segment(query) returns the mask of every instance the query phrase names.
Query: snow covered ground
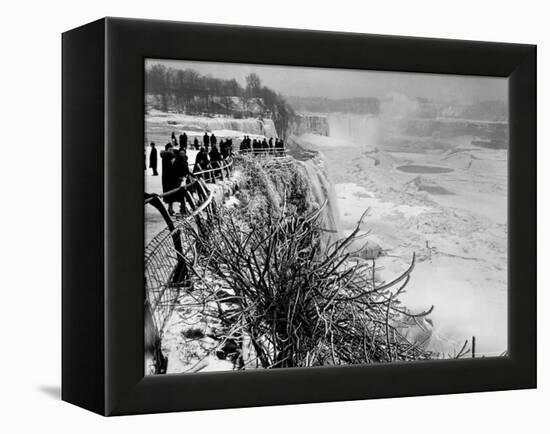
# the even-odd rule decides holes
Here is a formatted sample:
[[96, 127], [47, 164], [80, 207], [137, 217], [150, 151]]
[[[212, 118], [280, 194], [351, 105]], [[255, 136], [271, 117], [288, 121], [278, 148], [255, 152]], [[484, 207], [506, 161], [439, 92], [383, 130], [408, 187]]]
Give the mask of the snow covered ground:
[[[416, 266], [403, 301], [413, 310], [423, 310], [433, 305], [434, 337], [430, 347], [435, 351], [449, 353], [466, 340], [476, 336], [476, 355], [499, 356], [507, 347], [507, 151], [472, 147], [468, 137], [457, 138], [447, 149], [427, 151], [414, 148], [414, 140], [398, 152], [387, 152], [376, 146], [376, 134], [368, 135], [363, 143], [355, 136], [347, 140], [340, 128], [336, 138], [310, 135], [295, 138], [303, 146], [323, 153], [335, 185], [342, 233], [347, 233], [354, 227], [364, 210], [370, 208], [369, 215], [361, 227], [371, 232], [370, 239], [381, 246], [384, 253], [376, 262], [379, 278], [387, 280], [404, 270], [415, 251]], [[427, 173], [411, 173], [400, 170], [404, 165]], [[443, 173], [433, 173], [439, 168], [451, 169]]]

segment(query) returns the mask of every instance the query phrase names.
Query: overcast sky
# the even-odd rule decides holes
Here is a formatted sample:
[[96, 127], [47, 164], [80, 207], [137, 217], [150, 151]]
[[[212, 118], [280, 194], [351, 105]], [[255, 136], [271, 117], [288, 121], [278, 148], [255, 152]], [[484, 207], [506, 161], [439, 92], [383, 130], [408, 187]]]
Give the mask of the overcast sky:
[[258, 65], [149, 59], [145, 62], [147, 67], [159, 62], [169, 67], [181, 69], [193, 69], [201, 74], [226, 79], [234, 78], [244, 86], [246, 75], [252, 72], [257, 73], [264, 84], [276, 91], [288, 96], [301, 96], [337, 98], [364, 97], [383, 97], [395, 94], [401, 94], [410, 98], [423, 97], [442, 102], [456, 101], [460, 103], [467, 103], [486, 100], [496, 100], [507, 101], [507, 79], [503, 78], [411, 73], [391, 72], [381, 72], [361, 70], [347, 70], [339, 69]]

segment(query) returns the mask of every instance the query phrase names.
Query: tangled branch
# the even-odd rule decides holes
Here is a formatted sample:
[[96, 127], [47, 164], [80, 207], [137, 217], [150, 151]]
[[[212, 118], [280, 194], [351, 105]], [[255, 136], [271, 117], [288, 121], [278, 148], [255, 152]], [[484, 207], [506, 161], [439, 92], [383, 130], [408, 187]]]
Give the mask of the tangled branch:
[[195, 257], [187, 260], [195, 293], [199, 290], [204, 300], [205, 313], [217, 319], [223, 326], [217, 338], [232, 349], [230, 356], [238, 367], [260, 366], [266, 368], [351, 364], [425, 359], [431, 357], [421, 343], [408, 341], [403, 335], [410, 321], [428, 315], [432, 309], [413, 315], [402, 306], [398, 298], [408, 283], [414, 267], [414, 255], [407, 270], [389, 283], [375, 282], [375, 261], [350, 261], [349, 247], [358, 239], [362, 218], [350, 235], [327, 246], [322, 243], [320, 216], [322, 208], [305, 215], [286, 212], [279, 216], [268, 219], [262, 227], [249, 228], [245, 214], [238, 210], [221, 208], [208, 222], [200, 218], [195, 222], [184, 222], [185, 243], [195, 246]]

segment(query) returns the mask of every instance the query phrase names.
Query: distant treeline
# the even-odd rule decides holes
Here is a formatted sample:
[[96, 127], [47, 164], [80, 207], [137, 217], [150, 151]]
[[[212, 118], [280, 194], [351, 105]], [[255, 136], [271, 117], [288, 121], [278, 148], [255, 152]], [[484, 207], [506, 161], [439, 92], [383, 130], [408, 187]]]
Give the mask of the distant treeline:
[[380, 99], [373, 97], [362, 97], [342, 99], [331, 99], [323, 97], [287, 97], [289, 104], [297, 111], [319, 113], [327, 113], [336, 112], [362, 114], [369, 114], [378, 115], [380, 112]]
[[268, 87], [263, 85], [259, 76], [253, 72], [246, 77], [246, 83], [244, 87], [235, 79], [226, 80], [203, 75], [192, 69], [177, 69], [156, 64], [146, 70], [145, 79], [145, 91], [148, 96], [147, 103], [154, 108], [164, 111], [173, 110], [190, 114], [225, 114], [236, 118], [251, 117], [271, 117], [277, 129], [278, 134], [284, 137], [294, 113], [283, 97]]
[[412, 117], [428, 119], [442, 118], [459, 119], [465, 119], [481, 121], [500, 122], [506, 122], [508, 119], [508, 107], [506, 102], [498, 100], [488, 100], [469, 103], [447, 102], [437, 102], [424, 98], [416, 98], [417, 108], [411, 113]]

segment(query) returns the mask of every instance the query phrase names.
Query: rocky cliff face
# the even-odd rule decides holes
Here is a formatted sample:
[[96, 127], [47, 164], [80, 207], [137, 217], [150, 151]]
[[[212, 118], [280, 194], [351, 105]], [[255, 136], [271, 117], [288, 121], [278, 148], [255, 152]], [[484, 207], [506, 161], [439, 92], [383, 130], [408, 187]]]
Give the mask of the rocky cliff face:
[[317, 114], [296, 114], [293, 119], [290, 126], [290, 133], [297, 136], [309, 133], [325, 136], [330, 136], [330, 129], [328, 120], [326, 116]]

